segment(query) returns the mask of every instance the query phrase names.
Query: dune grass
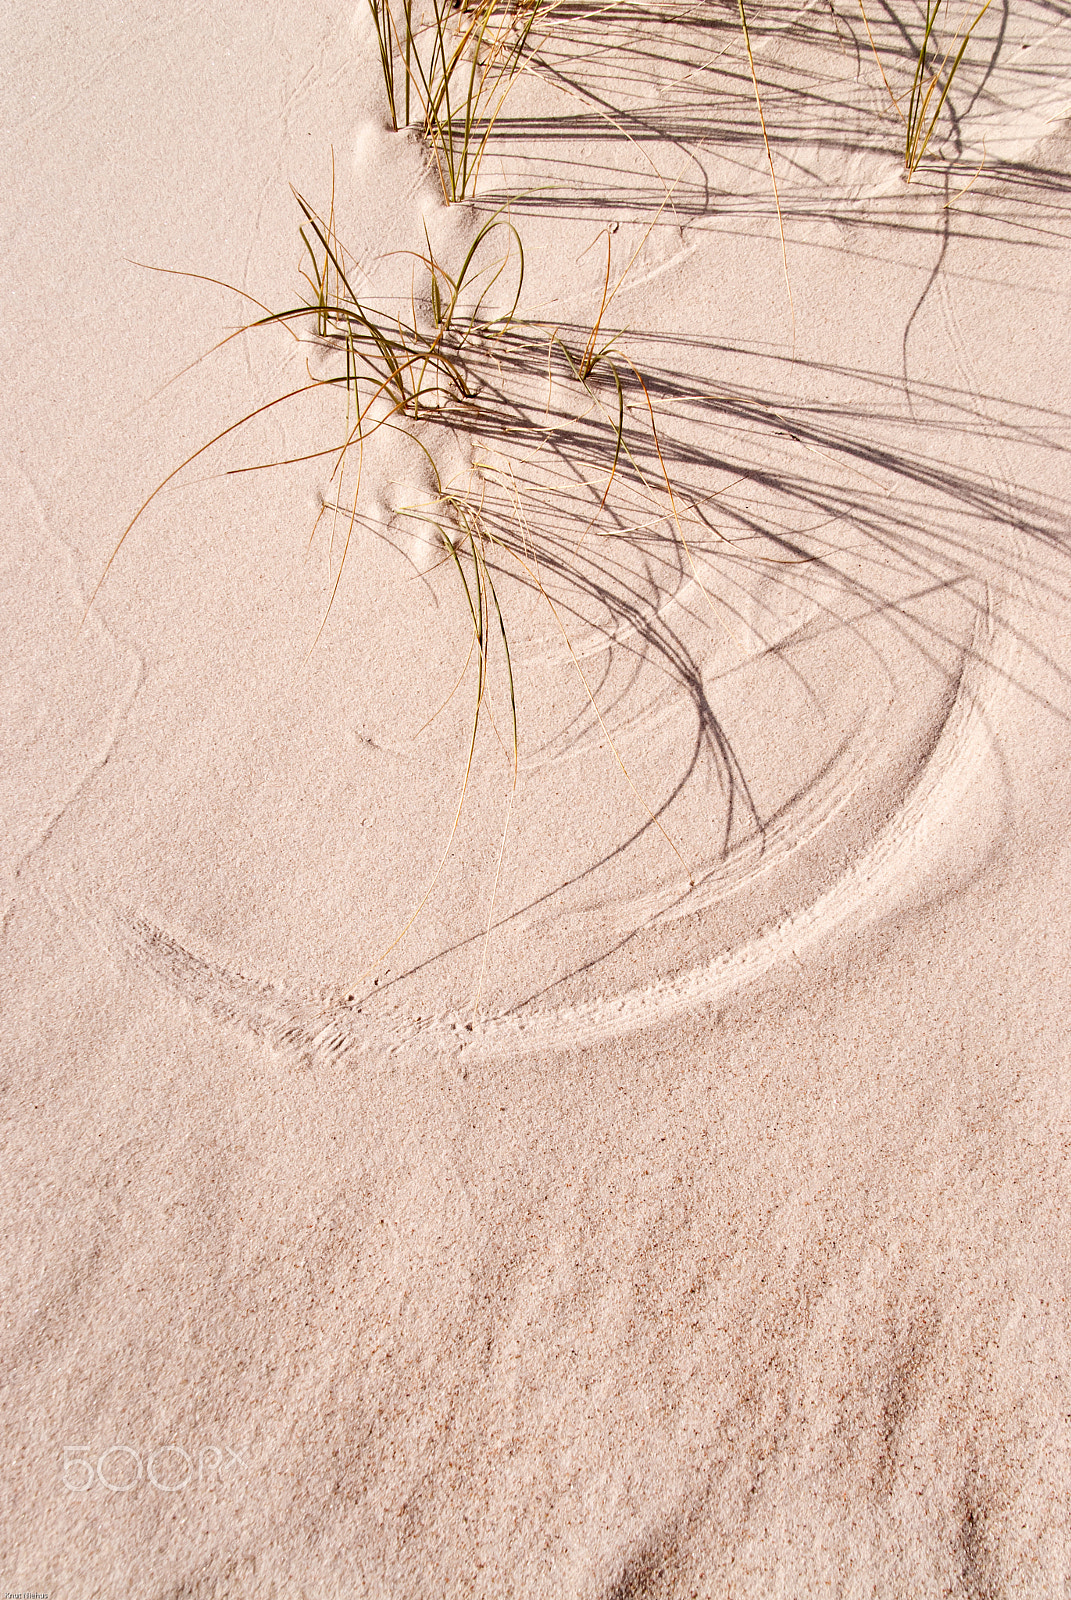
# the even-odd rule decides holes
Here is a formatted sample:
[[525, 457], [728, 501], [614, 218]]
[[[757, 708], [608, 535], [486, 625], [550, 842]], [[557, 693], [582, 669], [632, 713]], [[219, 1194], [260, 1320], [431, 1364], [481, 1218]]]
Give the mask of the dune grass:
[[[370, 434], [403, 418], [414, 424], [430, 416], [445, 417], [471, 407], [472, 395], [466, 357], [470, 343], [498, 338], [512, 324], [523, 283], [523, 251], [518, 231], [506, 217], [496, 212], [479, 230], [458, 270], [450, 275], [430, 252], [417, 258], [427, 266], [431, 315], [426, 325], [419, 317], [414, 296], [409, 317], [391, 316], [360, 300], [352, 288], [350, 264], [335, 230], [334, 196], [326, 219], [322, 217], [294, 190], [304, 220], [299, 231], [309, 263], [302, 273], [313, 294], [287, 310], [270, 312], [244, 290], [211, 278], [266, 312], [235, 330], [217, 348], [250, 330], [279, 326], [299, 339], [310, 330], [321, 351], [341, 357], [337, 370], [304, 383], [245, 414], [194, 451], [155, 487], [123, 531], [89, 600], [90, 607], [130, 532], [163, 489], [196, 460], [266, 412], [321, 389], [343, 387], [347, 397], [347, 424], [341, 441], [303, 456], [231, 471], [247, 471], [336, 455], [334, 475], [341, 476], [351, 448], [361, 450]], [[484, 301], [513, 259], [517, 265], [517, 286], [512, 305], [503, 314], [483, 315]], [[478, 263], [486, 242], [503, 230], [509, 240], [504, 254], [488, 268]], [[477, 293], [466, 309], [462, 300], [475, 283]]]
[[471, 197], [493, 126], [512, 83], [522, 65], [523, 53], [538, 15], [547, 10], [547, 0], [473, 0], [459, 5], [447, 0], [368, 0], [375, 30], [389, 114], [395, 130], [416, 123], [429, 148], [448, 204]]
[[[668, 510], [667, 519], [707, 602], [714, 609], [692, 557], [659, 439], [654, 408], [641, 372], [621, 347], [621, 334], [605, 332], [611, 306], [651, 229], [612, 288], [612, 232], [606, 229], [606, 266], [600, 303], [589, 328], [568, 330], [519, 317], [525, 266], [523, 242], [506, 206], [480, 225], [458, 266], [450, 271], [436, 256], [425, 229], [425, 251], [411, 252], [414, 279], [407, 309], [389, 311], [356, 292], [352, 260], [337, 236], [333, 187], [326, 217], [297, 192], [307, 294], [291, 307], [263, 313], [227, 337], [274, 326], [316, 346], [327, 371], [245, 414], [187, 457], [146, 497], [114, 547], [93, 598], [132, 529], [163, 488], [195, 460], [266, 412], [324, 388], [344, 390], [346, 423], [335, 442], [301, 456], [229, 470], [248, 471], [332, 457], [332, 493], [321, 509], [345, 520], [346, 528], [321, 631], [334, 604], [356, 526], [365, 446], [380, 428], [402, 431], [417, 446], [430, 470], [435, 491], [427, 505], [394, 509], [435, 529], [442, 563], [454, 572], [472, 629], [468, 655], [454, 694], [475, 659], [475, 700], [458, 803], [443, 859], [406, 925], [378, 959], [377, 966], [410, 929], [438, 882], [455, 836], [471, 777], [480, 731], [490, 713], [493, 654], [504, 664], [509, 738], [495, 725], [517, 782], [520, 740], [516, 681], [501, 576], [511, 568], [550, 608], [611, 751], [638, 800], [687, 872], [684, 858], [628, 773], [572, 644], [562, 611], [544, 585], [518, 493], [515, 529], [483, 513], [490, 469], [477, 463], [465, 489], [443, 481], [436, 460], [436, 427], [504, 441], [507, 454], [520, 441], [536, 454], [553, 432], [517, 394], [530, 394], [532, 374], [542, 369], [547, 380], [547, 416], [554, 382], [575, 390], [585, 439], [602, 438], [575, 475], [592, 489], [587, 509], [576, 521], [574, 557], [600, 524], [621, 473], [650, 492], [654, 480]], [[419, 17], [413, 0], [370, 0], [390, 115], [396, 129], [417, 122], [431, 149], [447, 201], [471, 196], [492, 128], [545, 0], [427, 0]], [[932, 71], [933, 42], [943, 0], [926, 0], [925, 27], [905, 116], [905, 165], [910, 178], [926, 154], [968, 42], [992, 0], [986, 2]], [[773, 184], [787, 279], [784, 229], [744, 0], [738, 0], [739, 16]], [[593, 461], [604, 475], [593, 485], [585, 475]], [[639, 447], [634, 417], [645, 415]], [[344, 481], [355, 456], [356, 482]]]
[[[519, 492], [513, 520], [484, 516], [484, 498], [494, 470], [477, 458], [464, 488], [443, 481], [435, 456], [442, 429], [500, 441], [507, 452], [569, 451], [575, 416], [579, 416], [588, 455], [569, 481], [589, 482], [592, 461], [606, 474], [588, 487], [592, 503], [573, 539], [574, 559], [600, 520], [615, 482], [626, 465], [634, 482], [651, 489], [628, 413], [647, 412], [646, 453], [658, 462], [670, 519], [681, 526], [657, 436], [654, 410], [639, 370], [604, 328], [608, 311], [637, 254], [612, 285], [612, 236], [607, 229], [607, 259], [600, 305], [587, 332], [518, 318], [526, 262], [520, 234], [506, 211], [496, 212], [480, 227], [456, 269], [448, 270], [425, 237], [426, 251], [412, 253], [413, 285], [406, 310], [388, 313], [356, 293], [354, 263], [337, 236], [333, 195], [325, 217], [297, 192], [307, 294], [283, 311], [266, 311], [228, 336], [276, 327], [315, 347], [327, 370], [303, 383], [247, 413], [195, 450], [152, 491], [123, 530], [90, 601], [91, 605], [129, 534], [158, 495], [187, 467], [264, 413], [324, 389], [345, 391], [347, 417], [339, 439], [303, 455], [228, 468], [232, 474], [332, 457], [331, 490], [320, 510], [344, 521], [344, 535], [318, 639], [336, 599], [358, 520], [364, 450], [379, 429], [398, 430], [416, 445], [429, 469], [435, 490], [426, 505], [394, 508], [399, 515], [434, 528], [442, 565], [454, 571], [472, 629], [468, 655], [450, 699], [475, 661], [475, 696], [457, 807], [442, 859], [405, 926], [377, 958], [378, 966], [412, 926], [442, 874], [461, 817], [481, 729], [488, 717], [508, 758], [515, 791], [519, 760], [519, 713], [508, 617], [502, 600], [501, 577], [508, 571], [547, 602], [617, 763], [646, 813], [680, 861], [684, 859], [628, 772], [572, 645], [562, 610], [547, 591]], [[496, 721], [491, 705], [492, 660], [496, 654], [502, 664], [508, 727]], [[549, 420], [552, 391], [570, 389], [564, 415]], [[547, 384], [545, 408], [537, 399], [540, 373]], [[346, 472], [356, 458], [355, 482]]]
[[953, 37], [942, 53], [937, 40], [938, 25], [948, 16], [945, 0], [925, 0], [922, 38], [917, 52], [906, 112], [890, 84], [875, 42], [863, 1], [858, 1], [870, 44], [892, 104], [904, 127], [904, 173], [908, 182], [914, 176], [926, 155], [939, 124], [951, 87], [973, 35], [992, 2], [986, 0], [974, 16]]
[[954, 78], [973, 34], [992, 1], [986, 0], [971, 22], [961, 30], [946, 50], [937, 69], [928, 75], [929, 69], [928, 59], [934, 31], [943, 0], [927, 0], [924, 33], [916, 64], [905, 122], [905, 169], [909, 177], [913, 176], [925, 155], [937, 126]]
[[[509, 759], [515, 791], [519, 760], [519, 716], [509, 629], [495, 576], [510, 570], [547, 603], [615, 759], [639, 803], [687, 871], [682, 855], [631, 777], [573, 648], [560, 611], [547, 591], [512, 469], [507, 473], [515, 492], [511, 527], [484, 516], [484, 495], [494, 473], [487, 463], [474, 462], [473, 477], [462, 491], [442, 482], [432, 448], [420, 437], [418, 424], [432, 422], [538, 449], [554, 428], [546, 425], [554, 382], [572, 386], [596, 432], [605, 434], [606, 477], [597, 506], [577, 535], [574, 554], [597, 525], [624, 460], [647, 487], [646, 475], [626, 437], [626, 387], [641, 395], [671, 517], [684, 541], [671, 484], [660, 450], [653, 408], [639, 369], [619, 348], [619, 335], [603, 333], [606, 315], [651, 229], [611, 288], [613, 235], [607, 230], [607, 261], [599, 309], [582, 343], [556, 326], [517, 318], [524, 277], [524, 251], [516, 226], [499, 212], [481, 228], [456, 274], [447, 273], [430, 248], [416, 259], [425, 268], [434, 332], [414, 337], [416, 316], [387, 341], [381, 328], [369, 349], [362, 319], [363, 353], [376, 378], [371, 398], [361, 401], [354, 388], [356, 415], [338, 462], [355, 439], [368, 435], [363, 425], [371, 403], [389, 392], [392, 417], [406, 417], [405, 431], [417, 442], [431, 469], [436, 491], [426, 505], [400, 508], [406, 518], [432, 527], [439, 538], [443, 562], [456, 573], [473, 630], [465, 670], [476, 656], [476, 691], [461, 791], [446, 851], [416, 910], [384, 955], [407, 933], [442, 872], [461, 815], [482, 722], [490, 706], [491, 651], [497, 639], [505, 669], [509, 722], [508, 742], [495, 730]], [[349, 336], [356, 298], [334, 262], [341, 255], [330, 220], [325, 223], [301, 201], [312, 239], [302, 233], [313, 261], [314, 315], [319, 333], [344, 332], [345, 370], [335, 381], [355, 384]], [[506, 233], [507, 250], [486, 267], [475, 309], [459, 316], [459, 300], [482, 248], [500, 229]], [[517, 273], [509, 310], [487, 319], [480, 313], [486, 296], [509, 267]], [[514, 401], [545, 360], [548, 390], [542, 419]], [[452, 391], [444, 404], [427, 404], [424, 392], [430, 387], [437, 402], [444, 385], [424, 375], [441, 361]], [[401, 367], [418, 375], [405, 393], [396, 379]], [[347, 533], [332, 598], [349, 548]], [[357, 507], [357, 491], [348, 514], [351, 528]], [[493, 387], [482, 381], [493, 370]]]
[[[352, 288], [345, 254], [335, 230], [333, 201], [327, 219], [322, 219], [302, 196], [294, 193], [304, 218], [300, 233], [310, 264], [304, 275], [315, 298], [265, 318], [259, 324], [313, 322], [317, 338], [344, 355], [344, 369], [322, 382], [345, 386], [357, 408], [352, 437], [362, 439], [377, 401], [389, 401], [390, 413], [418, 418], [471, 402], [472, 394], [465, 362], [466, 349], [474, 339], [491, 339], [506, 331], [514, 320], [523, 285], [524, 263], [523, 246], [514, 224], [497, 211], [478, 231], [458, 269], [451, 275], [435, 257], [426, 233], [427, 253], [415, 257], [426, 269], [430, 320], [423, 326], [412, 295], [409, 318], [388, 316], [364, 305]], [[513, 302], [505, 312], [485, 317], [483, 309], [487, 298], [514, 257], [517, 279]], [[507, 236], [506, 251], [489, 269], [478, 265], [485, 243], [501, 231]], [[464, 310], [465, 298], [477, 284], [476, 300]]]

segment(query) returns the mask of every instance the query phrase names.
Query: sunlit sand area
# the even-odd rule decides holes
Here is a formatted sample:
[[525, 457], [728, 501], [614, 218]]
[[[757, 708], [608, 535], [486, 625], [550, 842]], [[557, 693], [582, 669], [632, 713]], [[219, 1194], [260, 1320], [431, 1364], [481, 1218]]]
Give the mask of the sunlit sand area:
[[17, 3], [5, 53], [2, 1007], [5, 1122], [3, 1593], [61, 1600], [476, 1597], [1063, 1596], [1071, 1583], [1068, 1185], [1071, 814], [1071, 11], [1059, 4], [887, 6], [469, 0], [66, 11]]

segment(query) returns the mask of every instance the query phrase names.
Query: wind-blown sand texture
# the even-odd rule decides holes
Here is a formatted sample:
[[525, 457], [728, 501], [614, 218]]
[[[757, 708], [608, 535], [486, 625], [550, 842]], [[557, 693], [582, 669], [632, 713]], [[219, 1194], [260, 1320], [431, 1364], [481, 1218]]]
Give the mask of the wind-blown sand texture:
[[[1035, 0], [985, 13], [927, 160], [905, 185], [901, 133], [857, 6], [755, 7], [750, 28], [783, 220], [789, 283], [738, 11], [728, 5], [562, 7], [500, 113], [473, 203], [446, 208], [418, 137], [389, 131], [367, 6], [61, 7], [18, 0], [6, 26], [2, 867], [5, 1229], [3, 1593], [175, 1600], [241, 1597], [1055, 1596], [1071, 1594], [1068, 1017], [1071, 776], [1071, 11]], [[291, 187], [326, 209], [334, 150], [336, 222], [371, 301], [402, 315], [423, 283], [414, 250], [453, 265], [501, 205], [524, 241], [523, 327], [473, 360], [478, 412], [421, 433], [451, 489], [472, 494], [517, 555], [498, 580], [516, 683], [519, 761], [514, 793], [503, 651], [494, 645], [468, 789], [450, 850], [475, 701], [470, 618], [456, 570], [413, 510], [432, 493], [420, 448], [384, 430], [366, 444], [356, 518], [316, 514], [335, 491], [329, 459], [228, 476], [227, 469], [300, 456], [343, 437], [346, 405], [337, 393], [269, 411], [180, 474], [139, 519], [84, 613], [121, 532], [154, 486], [210, 437], [330, 361], [277, 328], [252, 330], [200, 359], [256, 308], [296, 304], [302, 255]], [[605, 320], [625, 356], [627, 461], [549, 340], [582, 347], [603, 296], [608, 229], [616, 294]], [[869, 18], [893, 90], [909, 86], [917, 7]], [[445, 856], [427, 905], [389, 952]]]

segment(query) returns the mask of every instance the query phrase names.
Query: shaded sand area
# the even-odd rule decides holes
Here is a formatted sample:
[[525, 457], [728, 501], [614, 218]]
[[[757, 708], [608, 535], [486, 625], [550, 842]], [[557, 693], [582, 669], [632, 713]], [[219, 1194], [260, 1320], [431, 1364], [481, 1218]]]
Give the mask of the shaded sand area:
[[[1071, 816], [1071, 11], [1051, 2], [985, 13], [926, 160], [908, 186], [890, 93], [909, 88], [918, 10], [870, 18], [844, 5], [757, 9], [750, 26], [784, 228], [784, 251], [738, 13], [729, 7], [561, 7], [501, 110], [471, 203], [447, 207], [418, 136], [388, 130], [374, 36], [364, 5], [66, 9], [18, 3], [7, 25], [4, 82], [2, 1001], [5, 1224], [3, 1590], [64, 1600], [297, 1597], [1053, 1596], [1071, 1594], [1068, 1182]], [[515, 322], [465, 347], [472, 405], [370, 436], [339, 478], [321, 452], [346, 436], [345, 396], [322, 389], [259, 414], [181, 472], [137, 520], [85, 610], [128, 522], [160, 480], [233, 421], [337, 368], [339, 345], [241, 323], [302, 298], [298, 191], [323, 215], [334, 215], [367, 304], [396, 317], [428, 317], [427, 253], [454, 271], [484, 224], [494, 307]], [[509, 652], [490, 608], [483, 702], [466, 589], [443, 541], [441, 491], [483, 519]], [[575, 374], [610, 284], [612, 354], [587, 386]]]

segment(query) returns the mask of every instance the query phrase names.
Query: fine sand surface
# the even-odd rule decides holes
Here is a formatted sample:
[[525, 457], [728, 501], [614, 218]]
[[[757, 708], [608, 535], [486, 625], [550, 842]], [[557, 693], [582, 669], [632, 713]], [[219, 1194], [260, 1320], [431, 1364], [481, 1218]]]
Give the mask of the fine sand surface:
[[[13, 2], [3, 53], [3, 707], [0, 1012], [4, 1075], [2, 1592], [61, 1600], [382, 1597], [1071, 1596], [1071, 1024], [1071, 9], [1039, 0], [985, 13], [927, 162], [903, 182], [901, 133], [856, 4], [756, 7], [751, 30], [784, 226], [786, 264], [738, 13], [730, 4], [567, 8], [502, 110], [473, 204], [447, 207], [417, 135], [389, 132], [366, 0], [174, 7]], [[269, 410], [192, 464], [145, 509], [85, 610], [126, 525], [155, 485], [217, 432], [331, 365], [329, 353], [262, 327], [215, 346], [250, 317], [301, 299], [298, 191], [326, 213], [334, 155], [335, 222], [369, 302], [404, 314], [427, 289], [417, 251], [455, 267], [490, 214], [505, 203], [526, 255], [519, 314], [543, 332], [478, 358], [478, 418], [371, 437], [332, 514], [330, 458], [229, 476], [226, 469], [304, 456], [344, 437], [346, 405], [337, 390]], [[477, 685], [465, 590], [418, 509], [432, 497], [431, 455], [449, 492], [477, 497], [516, 555], [498, 573], [518, 713], [515, 785], [506, 658], [496, 631], [460, 820]], [[615, 474], [610, 369], [589, 396], [555, 369], [550, 333], [581, 349], [603, 299], [608, 244], [630, 455]], [[892, 88], [907, 88], [920, 14], [910, 3], [870, 19]]]

